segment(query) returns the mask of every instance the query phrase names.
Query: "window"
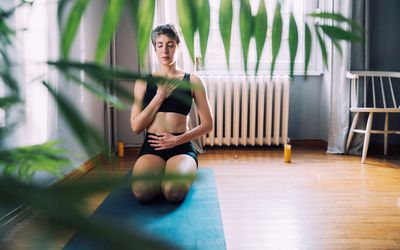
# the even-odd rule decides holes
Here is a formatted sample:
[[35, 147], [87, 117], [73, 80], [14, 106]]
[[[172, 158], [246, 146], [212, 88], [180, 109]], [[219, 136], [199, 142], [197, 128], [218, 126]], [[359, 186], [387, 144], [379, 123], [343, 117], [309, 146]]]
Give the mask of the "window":
[[[288, 32], [290, 12], [293, 11], [298, 26], [299, 36], [299, 45], [295, 63], [295, 74], [303, 74], [304, 68], [304, 47], [303, 40], [305, 15], [316, 8], [316, 1], [302, 0], [287, 0], [281, 2], [282, 6], [283, 32], [281, 49], [278, 56], [276, 64], [276, 74], [288, 74], [290, 65], [288, 39]], [[210, 74], [220, 74], [227, 71], [225, 51], [220, 35], [219, 26], [219, 10], [220, 0], [214, 0], [210, 2], [210, 14], [211, 18], [210, 33], [204, 67], [200, 69], [199, 73]], [[239, 16], [240, 0], [233, 0], [234, 13], [232, 31], [230, 55], [230, 74], [244, 74], [244, 65], [240, 39], [239, 22]], [[259, 74], [269, 74], [271, 59], [271, 39], [272, 25], [276, 2], [276, 0], [264, 0], [266, 6], [268, 18], [267, 40], [261, 58], [259, 69]], [[157, 7], [155, 24], [163, 23], [167, 22], [178, 23], [176, 7], [176, 0], [162, 0]], [[256, 61], [256, 50], [254, 38], [250, 42], [248, 61], [248, 66], [249, 74], [254, 73]], [[318, 59], [315, 52], [312, 56], [309, 68], [309, 74], [319, 74], [322, 70], [317, 65]], [[250, 0], [253, 15], [255, 15], [259, 6], [260, 0]], [[200, 55], [199, 43], [195, 43], [196, 55]], [[314, 47], [317, 42], [313, 42]]]

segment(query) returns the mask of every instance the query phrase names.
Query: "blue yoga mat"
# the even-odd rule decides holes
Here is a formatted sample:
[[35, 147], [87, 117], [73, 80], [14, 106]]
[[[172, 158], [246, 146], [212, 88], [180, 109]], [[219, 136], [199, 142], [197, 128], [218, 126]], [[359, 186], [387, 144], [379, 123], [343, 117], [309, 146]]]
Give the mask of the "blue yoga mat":
[[[169, 203], [164, 198], [160, 198], [148, 204], [142, 204], [137, 201], [132, 194], [130, 188], [116, 189], [109, 194], [92, 216], [103, 216], [110, 217], [121, 222], [125, 225], [141, 229], [145, 235], [149, 235], [156, 238], [170, 242], [182, 249], [217, 250], [226, 248], [222, 223], [215, 182], [214, 175], [212, 169], [202, 169], [198, 171], [197, 176], [185, 200], [179, 205]], [[65, 246], [63, 250], [80, 249], [96, 249], [99, 243], [89, 239], [77, 232], [73, 237]]]

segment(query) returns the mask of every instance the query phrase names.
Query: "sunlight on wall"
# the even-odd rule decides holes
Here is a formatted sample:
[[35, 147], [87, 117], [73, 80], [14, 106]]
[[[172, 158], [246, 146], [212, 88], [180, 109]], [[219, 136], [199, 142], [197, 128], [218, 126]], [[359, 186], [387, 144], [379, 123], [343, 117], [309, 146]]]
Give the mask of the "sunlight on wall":
[[19, 145], [25, 145], [39, 144], [46, 142], [48, 138], [48, 114], [49, 96], [41, 81], [47, 79], [45, 74], [49, 70], [45, 63], [48, 59], [48, 49], [49, 45], [48, 36], [48, 8], [47, 1], [36, 1], [33, 6], [26, 6], [18, 9], [16, 13], [17, 41], [22, 52], [19, 56], [19, 60], [22, 70], [22, 75], [20, 79], [22, 86], [22, 91], [25, 102], [25, 119], [23, 123]]

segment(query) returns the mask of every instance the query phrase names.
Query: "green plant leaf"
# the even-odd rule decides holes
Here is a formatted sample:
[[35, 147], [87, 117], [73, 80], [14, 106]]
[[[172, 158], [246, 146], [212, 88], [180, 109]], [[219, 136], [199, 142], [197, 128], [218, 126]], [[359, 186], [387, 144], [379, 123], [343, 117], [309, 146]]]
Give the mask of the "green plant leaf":
[[6, 67], [10, 67], [11, 66], [11, 62], [8, 55], [7, 54], [5, 50], [6, 49], [0, 48], [0, 54], [3, 59], [3, 62]]
[[202, 63], [204, 64], [206, 52], [208, 41], [210, 25], [210, 9], [209, 0], [195, 0], [197, 1], [193, 1], [195, 9], [197, 21], [196, 19], [196, 25], [199, 29], [200, 47], [202, 58]]
[[[139, 1], [141, 0], [126, 0], [126, 1], [129, 5], [129, 15], [131, 16], [132, 24], [135, 30], [133, 31], [137, 33], [139, 28], [138, 25], [138, 19]], [[144, 42], [145, 38], [137, 37], [136, 46], [136, 48], [138, 55], [140, 63], [141, 63], [141, 55], [139, 43], [145, 42], [145, 40]], [[147, 43], [148, 41], [148, 40], [146, 41]]]
[[[112, 0], [111, 2], [110, 0], [103, 18], [102, 25], [98, 40], [96, 52], [96, 62], [102, 62], [107, 54], [114, 33], [117, 27], [121, 14], [124, 4], [124, 0]], [[148, 1], [150, 0], [145, 0]]]
[[306, 22], [305, 24], [305, 33], [304, 37], [305, 49], [305, 63], [304, 74], [304, 78], [308, 78], [307, 77], [308, 68], [311, 57], [312, 40], [312, 36], [310, 28], [308, 24]]
[[89, 84], [89, 83], [81, 81], [79, 78], [72, 74], [65, 74], [69, 79], [73, 80], [73, 82], [83, 86], [83, 87], [96, 96], [100, 99], [109, 103], [113, 104], [116, 108], [120, 109], [124, 109], [128, 108], [128, 105], [127, 105], [113, 95], [109, 94], [103, 86], [100, 86], [96, 83]]
[[248, 52], [251, 38], [253, 34], [254, 24], [254, 19], [251, 12], [251, 7], [249, 1], [250, 0], [241, 0], [240, 3], [240, 17], [239, 21], [240, 27], [240, 32], [242, 48], [243, 57], [244, 61], [245, 72], [247, 75], [248, 63]]
[[60, 30], [63, 30], [62, 25], [65, 10], [68, 3], [72, 3], [71, 2], [70, 0], [60, 0], [58, 1], [57, 10], [57, 16], [58, 26]]
[[196, 14], [194, 11], [193, 2], [190, 0], [177, 0], [177, 5], [179, 21], [182, 32], [191, 58], [193, 63], [195, 62], [194, 41], [194, 35], [196, 28]]
[[295, 61], [296, 56], [298, 47], [298, 31], [296, 21], [292, 12], [290, 16], [289, 31], [289, 40], [290, 60], [290, 77], [293, 78], [294, 67]]
[[282, 23], [281, 8], [281, 4], [277, 1], [274, 17], [272, 31], [272, 55], [271, 72], [271, 76], [272, 78], [275, 67], [276, 60], [280, 50], [282, 37], [282, 28], [283, 24]]
[[344, 40], [349, 41], [354, 41], [358, 42], [362, 41], [362, 37], [359, 35], [349, 31], [347, 31], [339, 27], [327, 25], [318, 25], [326, 35], [327, 35], [332, 39]]
[[336, 39], [331, 39], [332, 42], [338, 51], [341, 57], [343, 56], [343, 54], [341, 46], [338, 40]]
[[76, 0], [75, 3], [70, 12], [67, 21], [66, 26], [62, 33], [61, 44], [61, 53], [63, 58], [68, 58], [69, 52], [71, 47], [80, 23], [80, 21], [84, 12], [90, 1], [91, 0]]
[[0, 79], [2, 79], [4, 83], [10, 90], [13, 94], [16, 94], [20, 92], [20, 90], [18, 84], [18, 83], [11, 73], [11, 71], [7, 70], [5, 71], [0, 71]]
[[14, 95], [10, 95], [12, 96], [0, 97], [0, 108], [7, 108], [21, 101], [19, 97]]
[[[0, 128], [0, 137], [3, 141], [4, 140], [15, 130], [17, 126], [17, 122], [15, 121], [10, 121], [10, 119], [9, 117], [6, 117], [6, 124], [1, 127]], [[0, 148], [2, 148], [6, 145], [1, 145], [0, 143]], [[15, 120], [22, 119], [20, 118], [15, 118]], [[7, 112], [6, 115], [7, 116]]]
[[20, 176], [23, 180], [27, 180], [28, 179], [28, 175], [27, 177], [29, 166], [25, 164], [19, 167], [17, 173], [18, 171], [18, 176]]
[[229, 70], [230, 62], [229, 64], [230, 58], [230, 49], [231, 35], [232, 29], [233, 13], [233, 9], [232, 0], [221, 0], [220, 4], [219, 17], [219, 25], [221, 37], [224, 45], [225, 52], [227, 65]]
[[118, 94], [120, 96], [131, 103], [133, 99], [132, 93], [119, 85], [117, 81], [130, 81], [132, 82], [140, 79], [141, 80], [149, 82], [153, 84], [157, 84], [157, 82], [169, 82], [178, 85], [178, 88], [183, 89], [188, 89], [192, 88], [185, 82], [178, 80], [159, 77], [153, 77], [146, 75], [142, 75], [135, 72], [130, 71], [122, 69], [115, 68], [111, 68], [107, 66], [101, 64], [95, 63], [84, 63], [73, 61], [65, 61], [62, 60], [54, 62], [49, 61], [48, 64], [56, 67], [60, 69], [64, 74], [68, 74], [70, 72], [67, 70], [81, 70], [85, 72], [89, 77], [93, 79], [95, 83], [102, 87], [103, 83], [109, 84], [111, 88], [115, 90]]
[[87, 62], [83, 63], [77, 61], [65, 60], [61, 60], [57, 61], [48, 61], [47, 63], [58, 68], [63, 71], [68, 70], [82, 70], [86, 72], [91, 77], [95, 79], [104, 80], [129, 80], [133, 81], [138, 79], [149, 80], [149, 76], [142, 76], [141, 74], [124, 69], [112, 68], [110, 66], [98, 63]]
[[3, 169], [3, 175], [6, 176], [12, 176], [17, 168], [15, 165], [9, 164], [7, 165], [5, 165]]
[[81, 70], [88, 74], [88, 76], [95, 80], [94, 83], [102, 87], [105, 82], [111, 85], [110, 87], [117, 92], [121, 97], [130, 102], [133, 100], [132, 93], [113, 81], [109, 80], [123, 80], [134, 81], [140, 79], [146, 80], [150, 79], [137, 73], [124, 70], [120, 70], [104, 66], [105, 65], [94, 63], [84, 63], [73, 61], [67, 61], [61, 60], [56, 62], [49, 61], [48, 64], [56, 67], [61, 70], [64, 74], [68, 75], [70, 70]]
[[3, 20], [8, 18], [13, 15], [16, 10], [22, 6], [26, 4], [32, 5], [33, 3], [34, 2], [29, 2], [23, 1], [21, 2], [10, 9], [6, 10], [3, 10], [0, 6], [0, 21], [4, 21]]
[[107, 148], [102, 138], [98, 132], [92, 128], [92, 126], [88, 123], [85, 120], [78, 110], [74, 106], [73, 104], [62, 95], [56, 92], [50, 85], [43, 81], [43, 85], [47, 88], [49, 92], [56, 102], [63, 117], [73, 133], [74, 133], [76, 137], [84, 147], [85, 151], [90, 155], [94, 155], [98, 149], [100, 145], [102, 149]]
[[71, 163], [67, 157], [63, 156], [66, 152], [57, 146], [57, 142], [54, 141], [43, 144], [9, 149], [0, 151], [0, 166], [6, 166], [4, 173], [10, 176], [14, 173], [18, 173], [17, 178], [23, 181], [30, 181], [32, 174], [36, 171], [44, 171], [61, 177], [62, 170]]
[[327, 69], [328, 65], [328, 58], [326, 46], [323, 39], [321, 35], [318, 27], [317, 26], [315, 30], [317, 35], [318, 41], [320, 46], [323, 59], [324, 64]]
[[0, 21], [0, 42], [3, 46], [4, 47], [8, 46], [12, 44], [11, 36], [13, 36], [16, 34], [15, 31], [8, 26], [5, 21]]
[[364, 31], [364, 28], [356, 22], [350, 19], [344, 17], [343, 15], [334, 13], [327, 12], [323, 12], [321, 13], [312, 13], [308, 14], [308, 16], [325, 19], [327, 19], [339, 22], [345, 22], [349, 24], [354, 28], [360, 31]]
[[155, 10], [155, 0], [148, 0], [144, 1], [139, 1], [138, 7], [137, 20], [137, 43], [140, 61], [141, 65], [144, 66], [145, 62], [145, 55], [146, 55], [149, 43], [151, 31], [152, 30]]
[[257, 14], [254, 19], [255, 20], [254, 35], [256, 43], [257, 56], [257, 60], [256, 65], [255, 74], [257, 74], [259, 66], [260, 59], [263, 51], [266, 40], [268, 26], [268, 22], [267, 13], [264, 1], [260, 0], [259, 8]]

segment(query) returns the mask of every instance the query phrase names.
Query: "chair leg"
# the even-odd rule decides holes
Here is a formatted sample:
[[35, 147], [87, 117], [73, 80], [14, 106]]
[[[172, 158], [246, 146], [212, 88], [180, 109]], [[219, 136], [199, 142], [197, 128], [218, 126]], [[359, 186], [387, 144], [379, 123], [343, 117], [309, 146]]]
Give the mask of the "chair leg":
[[389, 119], [389, 115], [387, 112], [385, 115], [385, 119], [384, 136], [384, 153], [385, 157], [387, 155], [388, 145], [388, 129]]
[[354, 130], [356, 127], [358, 122], [359, 114], [361, 113], [357, 112], [354, 117], [352, 123], [349, 133], [346, 145], [346, 152], [347, 152], [351, 143], [352, 138], [354, 134]]
[[373, 112], [370, 112], [368, 117], [367, 126], [366, 126], [364, 142], [362, 156], [362, 164], [366, 163], [365, 162], [366, 157], [368, 150], [369, 143], [371, 131], [372, 124], [373, 118]]

